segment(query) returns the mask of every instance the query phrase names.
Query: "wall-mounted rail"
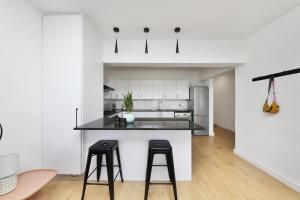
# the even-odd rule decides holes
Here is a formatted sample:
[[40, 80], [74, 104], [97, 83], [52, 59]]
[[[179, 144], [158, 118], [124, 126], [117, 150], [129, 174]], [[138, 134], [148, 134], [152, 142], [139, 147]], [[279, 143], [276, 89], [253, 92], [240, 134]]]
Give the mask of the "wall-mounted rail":
[[266, 79], [275, 78], [283, 76], [291, 75], [293, 74], [300, 73], [300, 68], [295, 68], [297, 69], [294, 69], [286, 71], [281, 72], [268, 75], [257, 77], [252, 79], [253, 83], [255, 81], [265, 80]]

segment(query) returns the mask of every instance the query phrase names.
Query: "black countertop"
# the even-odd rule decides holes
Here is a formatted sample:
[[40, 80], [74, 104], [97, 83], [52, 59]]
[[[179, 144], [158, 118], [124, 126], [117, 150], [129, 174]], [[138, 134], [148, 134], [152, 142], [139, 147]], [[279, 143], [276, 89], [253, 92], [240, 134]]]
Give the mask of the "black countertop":
[[131, 112], [192, 112], [192, 110], [186, 109], [136, 109]]
[[205, 128], [191, 121], [185, 119], [177, 118], [136, 118], [134, 123], [123, 126], [119, 123], [117, 121], [116, 123], [114, 118], [105, 118], [101, 119], [98, 119], [94, 121], [90, 122], [74, 128], [74, 130], [205, 130]]

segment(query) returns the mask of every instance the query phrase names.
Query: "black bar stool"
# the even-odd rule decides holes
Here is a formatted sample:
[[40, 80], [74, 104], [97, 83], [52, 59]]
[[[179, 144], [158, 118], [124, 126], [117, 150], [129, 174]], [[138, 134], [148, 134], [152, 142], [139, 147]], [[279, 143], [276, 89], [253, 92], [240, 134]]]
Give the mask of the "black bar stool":
[[[81, 200], [85, 199], [84, 198], [86, 187], [88, 185], [109, 185], [110, 200], [114, 200], [114, 182], [120, 173], [121, 181], [124, 182], [122, 173], [120, 157], [119, 151], [118, 142], [117, 140], [100, 140], [91, 146], [89, 149], [86, 167], [83, 187], [82, 196]], [[97, 182], [99, 182], [101, 171], [101, 167], [103, 166], [107, 166], [108, 184], [100, 183], [88, 183], [87, 181], [90, 176], [97, 170]], [[89, 175], [89, 170], [92, 157], [96, 155], [97, 157], [97, 165], [95, 169]], [[113, 151], [116, 150], [118, 165], [114, 165], [113, 162]], [[114, 178], [114, 171], [113, 167], [119, 167], [119, 170], [116, 176]], [[106, 158], [106, 165], [102, 165], [102, 160], [104, 154]]]
[[[149, 142], [148, 157], [146, 175], [145, 193], [144, 200], [147, 200], [148, 198], [149, 185], [152, 184], [172, 184], [173, 186], [174, 196], [175, 200], [177, 200], [177, 193], [176, 182], [174, 166], [173, 157], [172, 147], [168, 140], [150, 140]], [[151, 176], [152, 166], [157, 166], [159, 167], [164, 166], [168, 167], [168, 171], [169, 175], [170, 183], [152, 183], [150, 182]], [[155, 154], [162, 154], [166, 155], [167, 165], [153, 165], [153, 159]]]

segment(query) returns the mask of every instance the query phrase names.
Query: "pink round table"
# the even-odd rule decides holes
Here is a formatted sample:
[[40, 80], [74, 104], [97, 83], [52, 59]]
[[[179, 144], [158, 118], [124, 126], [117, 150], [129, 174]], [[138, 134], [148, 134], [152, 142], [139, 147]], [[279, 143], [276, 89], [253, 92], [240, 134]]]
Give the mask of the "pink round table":
[[48, 199], [47, 195], [46, 195], [38, 191], [54, 178], [56, 174], [56, 170], [41, 169], [39, 170], [33, 170], [24, 172], [18, 175], [17, 180], [17, 185], [16, 189], [4, 195], [0, 196], [0, 200], [26, 200], [24, 199], [31, 200], [46, 200]]

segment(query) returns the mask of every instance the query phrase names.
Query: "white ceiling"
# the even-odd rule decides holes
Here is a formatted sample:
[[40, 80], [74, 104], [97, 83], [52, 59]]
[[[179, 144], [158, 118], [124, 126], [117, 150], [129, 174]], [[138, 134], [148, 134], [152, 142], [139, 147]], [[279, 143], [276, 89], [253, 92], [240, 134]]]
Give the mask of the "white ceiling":
[[69, 13], [84, 13], [98, 27], [100, 32], [107, 38], [115, 37], [112, 30], [114, 26], [120, 27], [119, 38], [140, 38], [144, 37], [142, 28], [146, 26], [150, 27], [150, 32], [149, 37], [153, 38], [162, 39], [174, 38], [175, 36], [173, 29], [177, 26], [183, 27], [180, 37], [183, 39], [244, 39], [259, 30], [285, 13], [299, 5], [299, 0], [27, 0], [33, 3], [46, 14]]

